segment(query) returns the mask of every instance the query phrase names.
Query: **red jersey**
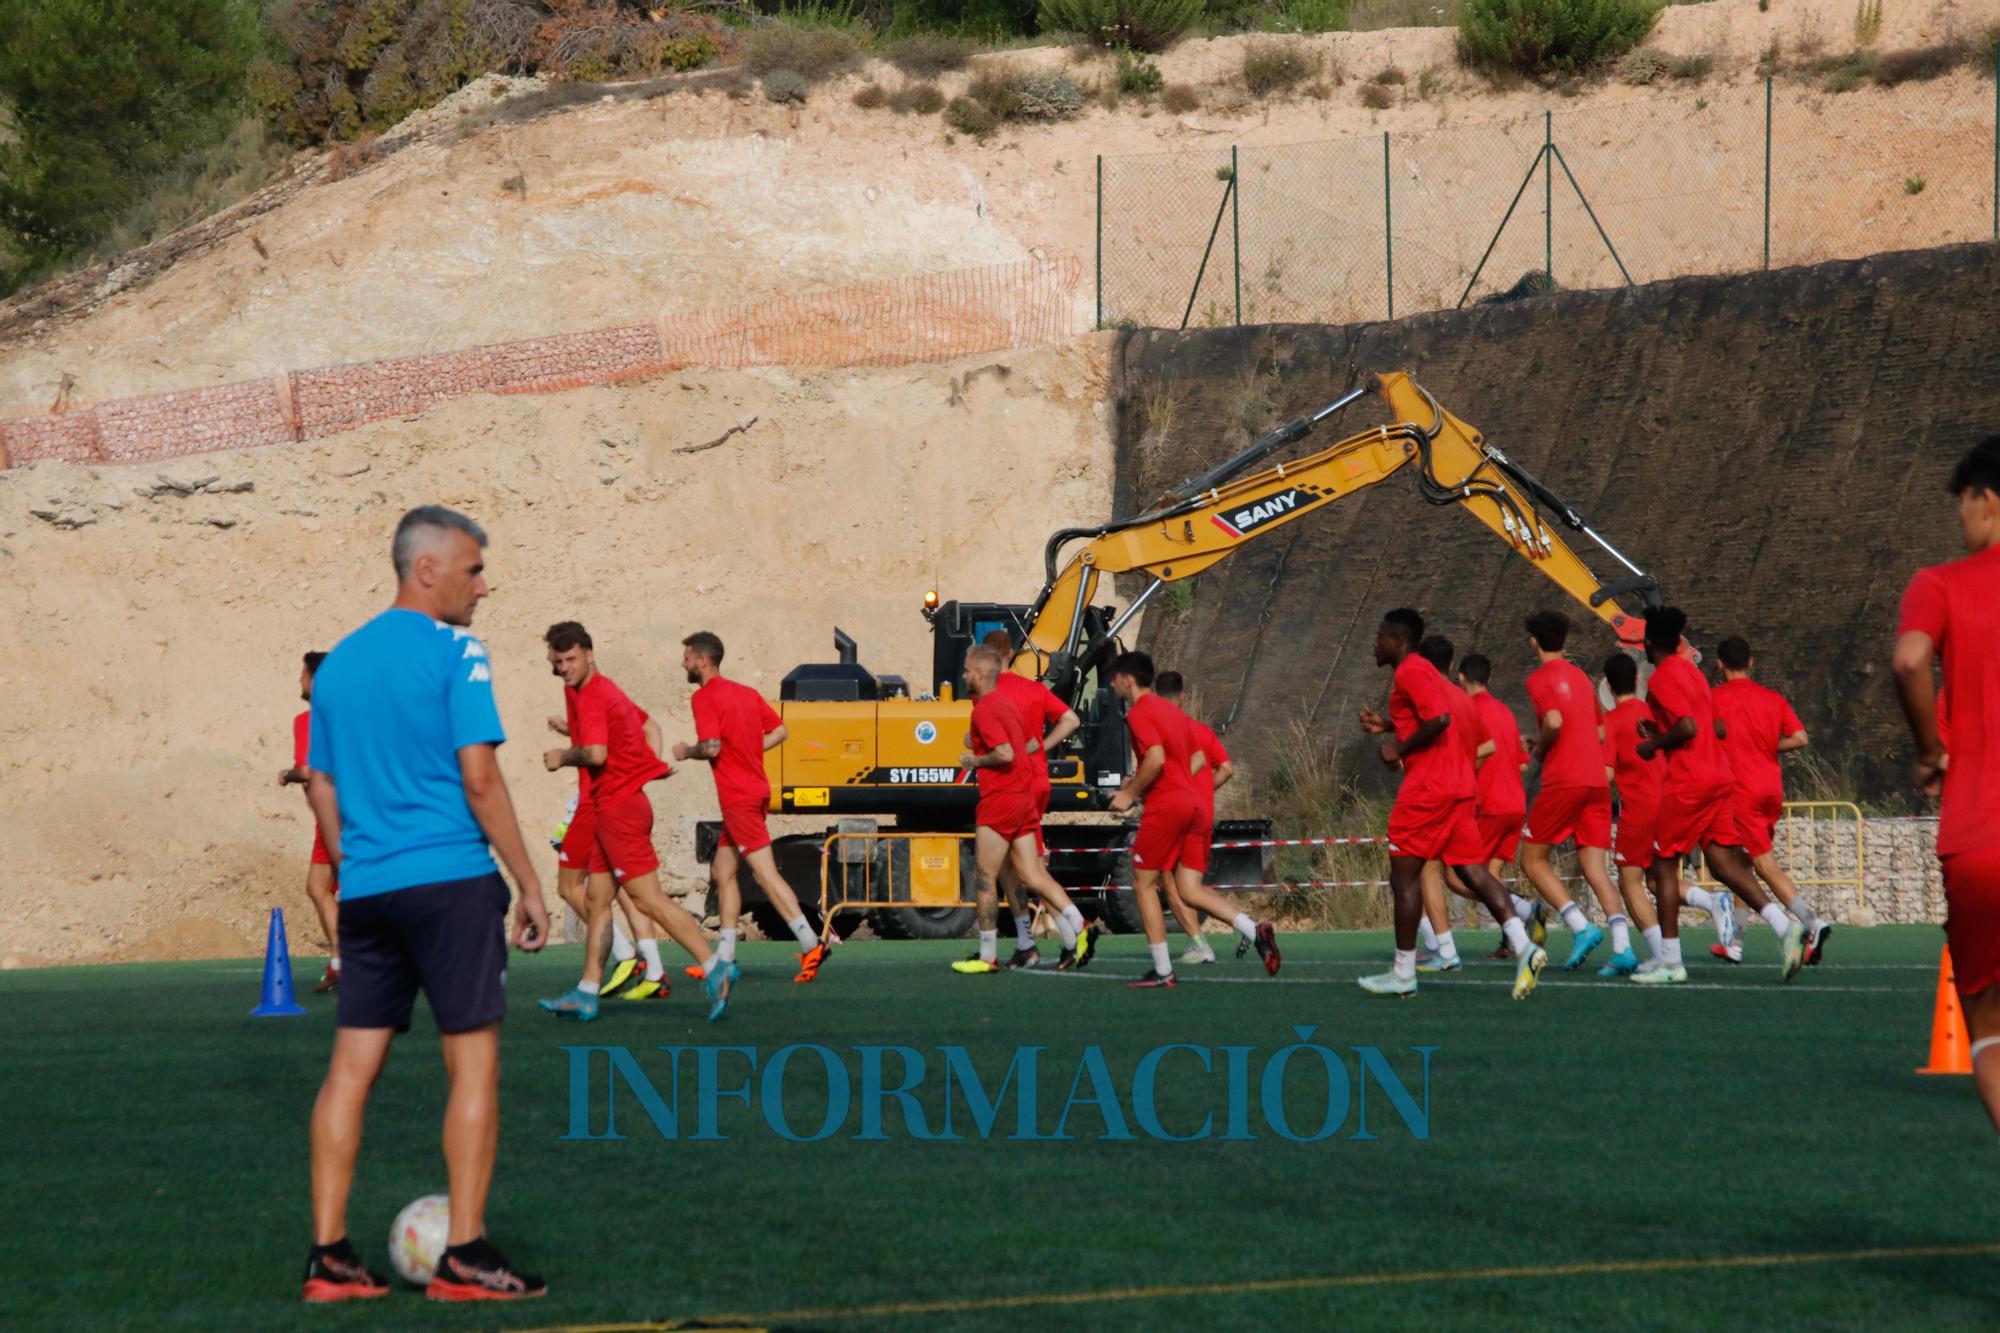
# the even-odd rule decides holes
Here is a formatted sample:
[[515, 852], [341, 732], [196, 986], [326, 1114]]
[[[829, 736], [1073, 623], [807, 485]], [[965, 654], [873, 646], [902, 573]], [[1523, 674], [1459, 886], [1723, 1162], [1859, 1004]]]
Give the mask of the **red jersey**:
[[1189, 768], [1195, 747], [1192, 721], [1177, 706], [1149, 692], [1129, 707], [1125, 718], [1135, 754], [1142, 763], [1146, 752], [1156, 745], [1163, 749], [1165, 762], [1159, 776], [1143, 795], [1149, 806], [1164, 807], [1173, 804], [1194, 805], [1198, 799], [1194, 776]]
[[1539, 730], [1542, 718], [1552, 711], [1560, 714], [1562, 723], [1553, 744], [1542, 759], [1541, 788], [1608, 787], [1598, 729], [1598, 707], [1594, 688], [1585, 673], [1571, 662], [1555, 659], [1544, 663], [1526, 679], [1526, 688]]
[[[1404, 774], [1398, 798], [1424, 804], [1439, 804], [1473, 798], [1477, 788], [1468, 750], [1451, 733], [1449, 729], [1421, 751], [1407, 755], [1403, 760]], [[1412, 651], [1395, 667], [1390, 698], [1389, 719], [1398, 741], [1406, 741], [1423, 723], [1452, 712], [1448, 683], [1431, 663]]]
[[[976, 756], [985, 756], [1004, 744], [1012, 747], [1013, 759], [1007, 765], [976, 769], [981, 798], [1018, 794], [1031, 795], [1036, 791], [1032, 773], [1036, 767], [1026, 750], [1027, 732], [1020, 710], [999, 688], [975, 700], [970, 719], [971, 750]], [[1044, 764], [1043, 781], [1047, 780]]]
[[[1041, 682], [1003, 669], [999, 676], [996, 693], [1010, 702], [1019, 714], [1028, 738], [1038, 742], [1069, 712], [1068, 706]], [[1022, 752], [1018, 757], [1028, 771], [1028, 788], [1038, 794], [1051, 787], [1046, 754], [1039, 751], [1032, 756]]]
[[1747, 678], [1728, 680], [1712, 690], [1714, 714], [1724, 725], [1723, 747], [1740, 788], [1753, 795], [1767, 796], [1783, 800], [1783, 778], [1777, 748], [1778, 742], [1805, 729], [1782, 694]]
[[1477, 811], [1483, 817], [1502, 817], [1525, 816], [1527, 805], [1521, 772], [1526, 760], [1516, 719], [1511, 710], [1488, 690], [1472, 697], [1472, 704], [1489, 739], [1494, 742], [1495, 750], [1477, 769]]
[[1215, 775], [1220, 766], [1231, 761], [1231, 757], [1215, 732], [1204, 724], [1189, 720], [1195, 749], [1205, 756], [1206, 764], [1204, 769], [1194, 777], [1196, 793], [1202, 808], [1212, 823], [1215, 803]]
[[721, 751], [711, 762], [721, 806], [768, 806], [771, 790], [763, 759], [765, 736], [783, 724], [780, 716], [755, 689], [717, 676], [699, 688], [690, 700], [700, 741], [721, 740]]
[[1734, 785], [1734, 774], [1713, 728], [1712, 689], [1697, 667], [1677, 655], [1658, 664], [1648, 683], [1647, 705], [1660, 732], [1664, 735], [1684, 717], [1692, 720], [1695, 737], [1685, 745], [1666, 751], [1666, 786], [1691, 796]]
[[293, 723], [293, 767], [298, 768], [306, 767], [310, 743], [310, 708], [297, 714]]
[[1918, 571], [1903, 594], [1898, 633], [1923, 632], [1930, 637], [1942, 662], [1943, 692], [1949, 696], [1951, 748], [1944, 778], [1937, 852], [1943, 858], [2000, 844], [2000, 545], [1973, 555]]
[[1478, 764], [1478, 749], [1491, 739], [1477, 708], [1469, 694], [1448, 677], [1444, 677], [1444, 687], [1450, 700], [1449, 709], [1452, 719], [1448, 734], [1461, 745], [1476, 771]]
[[[578, 732], [577, 692], [565, 686], [563, 690], [566, 733], [573, 745], [580, 744], [576, 739]], [[590, 769], [582, 767], [576, 769], [578, 777], [577, 801], [581, 804], [590, 801]]]
[[598, 672], [579, 689], [567, 691], [575, 696], [575, 724], [570, 737], [573, 747], [605, 746], [608, 754], [603, 764], [586, 770], [590, 778], [588, 796], [601, 809], [642, 789], [646, 783], [667, 775], [672, 769], [654, 751], [643, 733], [647, 715], [608, 677]]
[[1643, 760], [1638, 757], [1637, 746], [1640, 739], [1638, 724], [1651, 716], [1648, 704], [1636, 698], [1625, 698], [1604, 716], [1603, 763], [1614, 771], [1621, 800], [1629, 812], [1653, 809], [1659, 799], [1666, 766], [1660, 759]]

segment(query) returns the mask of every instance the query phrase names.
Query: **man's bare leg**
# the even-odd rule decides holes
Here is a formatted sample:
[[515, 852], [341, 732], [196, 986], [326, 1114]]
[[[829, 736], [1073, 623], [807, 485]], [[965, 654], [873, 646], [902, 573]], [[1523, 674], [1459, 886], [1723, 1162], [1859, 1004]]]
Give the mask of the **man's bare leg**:
[[[1454, 936], [1447, 894], [1448, 871], [1441, 861], [1425, 861], [1420, 879], [1424, 913], [1419, 923], [1420, 939], [1428, 957], [1419, 957], [1419, 971], [1457, 970], [1462, 964]], [[1470, 898], [1461, 886], [1459, 892]]]
[[1763, 892], [1749, 858], [1741, 848], [1708, 842], [1702, 848], [1705, 861], [1715, 878], [1736, 894], [1773, 929], [1780, 939], [1783, 952], [1782, 968], [1785, 980], [1790, 980], [1803, 962], [1805, 930], [1802, 924], [1795, 924], [1780, 905]]
[[711, 951], [698, 921], [685, 909], [664, 894], [656, 870], [625, 881], [624, 888], [638, 907], [649, 916], [707, 972]]
[[306, 885], [306, 894], [315, 911], [329, 946], [334, 966], [338, 967], [337, 880], [334, 869], [330, 864], [309, 864]]
[[[1014, 839], [1009, 847], [1007, 860], [1003, 868], [1003, 879], [1014, 879], [1049, 906], [1058, 930], [1065, 958], [1073, 957], [1074, 966], [1086, 964], [1095, 938], [1088, 930], [1080, 911], [1048, 870], [1041, 857], [1038, 841], [1034, 834], [1024, 834]], [[1086, 940], [1084, 947], [1078, 951], [1079, 940]]]
[[313, 1108], [310, 1124], [311, 1187], [315, 1244], [329, 1245], [347, 1236], [346, 1213], [361, 1138], [367, 1098], [386, 1061], [394, 1032], [389, 1029], [339, 1028], [336, 1035], [328, 1070]]
[[[1174, 875], [1181, 897], [1188, 907], [1221, 921], [1228, 921], [1234, 930], [1246, 943], [1258, 948], [1260, 956], [1264, 956], [1266, 947], [1274, 945], [1275, 936], [1268, 926], [1261, 926], [1222, 893], [1206, 884], [1202, 872], [1184, 866], [1176, 869]], [[1267, 970], [1276, 966], [1266, 958]], [[1263, 944], [1259, 944], [1260, 932], [1265, 936]]]
[[1961, 992], [1961, 1006], [1966, 1019], [1973, 1050], [1972, 1062], [1976, 1089], [1996, 1129], [2000, 1132], [2000, 986], [1989, 986], [1976, 994], [1968, 995]]
[[1788, 872], [1779, 864], [1773, 850], [1751, 859], [1752, 871], [1767, 885], [1780, 904], [1805, 927], [1807, 962], [1818, 962], [1819, 950], [1830, 927], [1806, 898]]
[[499, 1062], [498, 1024], [440, 1036], [450, 1086], [443, 1127], [443, 1144], [451, 1206], [448, 1245], [462, 1245], [482, 1236], [484, 1228], [483, 1217], [497, 1151], [499, 1128]]
[[1008, 841], [998, 830], [986, 825], [978, 825], [975, 830], [975, 911], [978, 945], [977, 956], [954, 965], [954, 970], [969, 973], [992, 973], [1001, 970], [997, 960], [998, 940], [997, 922], [999, 894], [998, 883], [1000, 872], [1010, 857], [1011, 847]]
[[1033, 907], [1012, 867], [1011, 854], [1000, 870], [999, 884], [1015, 926], [1016, 935], [1015, 960], [1037, 952], [1033, 937]]
[[1650, 957], [1657, 958], [1660, 951], [1661, 937], [1657, 915], [1648, 887], [1648, 872], [1637, 867], [1623, 866], [1618, 871], [1619, 885], [1626, 913], [1647, 945]]

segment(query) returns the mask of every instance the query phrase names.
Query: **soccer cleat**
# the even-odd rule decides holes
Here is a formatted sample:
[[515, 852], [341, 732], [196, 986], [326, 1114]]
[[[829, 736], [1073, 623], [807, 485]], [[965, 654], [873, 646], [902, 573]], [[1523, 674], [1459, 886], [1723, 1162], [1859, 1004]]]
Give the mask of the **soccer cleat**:
[[710, 1003], [708, 1022], [718, 1021], [726, 1011], [736, 974], [736, 970], [733, 964], [719, 962], [704, 979], [704, 992]]
[[340, 973], [338, 969], [329, 966], [318, 983], [314, 987], [314, 993], [321, 994], [336, 990], [339, 983]]
[[794, 983], [803, 984], [813, 982], [830, 952], [830, 941], [823, 940], [801, 956], [799, 972], [793, 978]]
[[1598, 969], [1597, 976], [1604, 977], [1631, 976], [1640, 966], [1633, 950], [1627, 949], [1614, 953], [1605, 965]]
[[1197, 936], [1180, 956], [1178, 962], [1197, 966], [1217, 962], [1217, 955], [1205, 937]]
[[1010, 970], [1025, 970], [1041, 966], [1041, 957], [1038, 948], [1016, 948], [1005, 966]]
[[1274, 927], [1268, 922], [1258, 923], [1255, 929], [1255, 947], [1268, 975], [1275, 976], [1281, 968], [1281, 956]]
[[1418, 982], [1415, 976], [1407, 978], [1400, 977], [1392, 970], [1384, 973], [1364, 976], [1357, 979], [1357, 983], [1363, 990], [1372, 994], [1404, 998], [1414, 996], [1418, 990]]
[[1793, 921], [1783, 937], [1782, 979], [1786, 982], [1792, 981], [1803, 965], [1805, 944], [1805, 931], [1801, 924]]
[[1514, 954], [1511, 946], [1503, 940], [1498, 946], [1486, 955], [1489, 960], [1500, 961], [1505, 961], [1514, 959]]
[[1740, 961], [1740, 932], [1732, 895], [1727, 889], [1717, 889], [1712, 896], [1716, 907], [1713, 914], [1719, 941], [1725, 948], [1733, 945], [1738, 947], [1738, 952], [1734, 961]]
[[489, 1241], [481, 1237], [465, 1244], [449, 1248], [441, 1258], [425, 1294], [430, 1300], [452, 1302], [513, 1300], [539, 1297], [546, 1294], [547, 1286], [541, 1276], [518, 1272]]
[[1545, 918], [1545, 904], [1537, 901], [1533, 906], [1528, 929], [1531, 944], [1539, 948], [1545, 945], [1548, 933]]
[[314, 1248], [310, 1251], [303, 1284], [302, 1301], [310, 1303], [324, 1303], [384, 1297], [391, 1290], [386, 1279], [366, 1269], [348, 1241], [344, 1238], [331, 1246]]
[[1629, 980], [1635, 984], [1652, 985], [1685, 984], [1689, 979], [1684, 965], [1669, 966], [1653, 958], [1634, 971]]
[[599, 997], [578, 987], [571, 990], [556, 998], [538, 1000], [539, 1007], [559, 1017], [573, 1017], [582, 1022], [593, 1021], [599, 1014]]
[[1004, 970], [997, 962], [974, 957], [951, 963], [952, 970], [957, 973], [970, 975], [987, 974], [996, 974]]
[[1163, 976], [1156, 971], [1149, 969], [1147, 973], [1139, 979], [1128, 983], [1128, 988], [1137, 989], [1164, 988], [1177, 988], [1178, 984], [1176, 976], [1170, 972]]
[[1591, 953], [1605, 938], [1605, 933], [1602, 928], [1594, 924], [1589, 924], [1585, 930], [1576, 934], [1573, 938], [1573, 947], [1564, 966], [1566, 971], [1574, 971], [1581, 967]]
[[1062, 949], [1054, 966], [1053, 970], [1059, 972], [1075, 970], [1079, 965], [1075, 947]]
[[1239, 960], [1243, 958], [1247, 952], [1250, 946], [1250, 942], [1244, 939], [1239, 935], [1237, 938], [1234, 957]]
[[645, 980], [643, 964], [637, 957], [616, 962], [608, 976], [603, 980], [597, 992], [601, 999], [619, 995]]
[[1514, 1000], [1522, 1000], [1531, 995], [1537, 986], [1540, 973], [1546, 965], [1548, 958], [1546, 949], [1536, 946], [1531, 948], [1528, 954], [1518, 962], [1512, 993]]
[[1096, 955], [1098, 943], [1102, 934], [1102, 928], [1093, 922], [1086, 925], [1078, 936], [1074, 952], [1075, 958], [1074, 967], [1079, 968], [1087, 967]]
[[1416, 969], [1418, 973], [1435, 973], [1442, 970], [1442, 961], [1441, 956], [1437, 951], [1429, 949], [1420, 949], [1417, 956]]
[[1743, 947], [1739, 940], [1726, 946], [1719, 943], [1711, 945], [1709, 951], [1712, 956], [1733, 964], [1740, 964], [1743, 957]]
[[1820, 963], [1826, 943], [1831, 934], [1832, 926], [1823, 921], [1808, 935], [1804, 949], [1804, 964], [1808, 966], [1816, 966]]
[[691, 964], [684, 967], [684, 975], [691, 980], [704, 981], [708, 974], [698, 965]]
[[670, 994], [670, 983], [663, 974], [658, 980], [648, 977], [620, 992], [617, 997], [623, 1001], [639, 1001], [654, 998], [668, 998]]

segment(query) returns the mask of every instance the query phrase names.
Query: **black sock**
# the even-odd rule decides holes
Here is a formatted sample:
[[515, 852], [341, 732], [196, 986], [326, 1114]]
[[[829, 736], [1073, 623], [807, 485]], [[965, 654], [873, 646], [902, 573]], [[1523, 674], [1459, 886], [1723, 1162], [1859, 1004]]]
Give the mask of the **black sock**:
[[335, 1241], [327, 1244], [314, 1244], [311, 1248], [311, 1257], [317, 1258], [323, 1255], [331, 1255], [342, 1258], [357, 1258], [348, 1238], [343, 1236]]

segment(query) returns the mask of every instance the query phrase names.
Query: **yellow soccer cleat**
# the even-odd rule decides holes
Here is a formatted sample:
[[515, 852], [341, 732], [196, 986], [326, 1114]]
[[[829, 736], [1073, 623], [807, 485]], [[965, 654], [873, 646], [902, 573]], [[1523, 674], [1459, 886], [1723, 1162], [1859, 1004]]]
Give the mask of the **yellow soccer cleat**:
[[599, 997], [609, 997], [617, 995], [643, 977], [642, 964], [636, 957], [616, 962], [609, 974], [600, 985], [598, 991]]
[[970, 975], [987, 974], [995, 974], [1003, 970], [997, 962], [980, 959], [975, 957], [952, 962], [952, 970], [957, 973]]
[[637, 1001], [652, 998], [659, 994], [662, 988], [660, 981], [649, 978], [645, 978], [617, 995], [620, 1000]]

